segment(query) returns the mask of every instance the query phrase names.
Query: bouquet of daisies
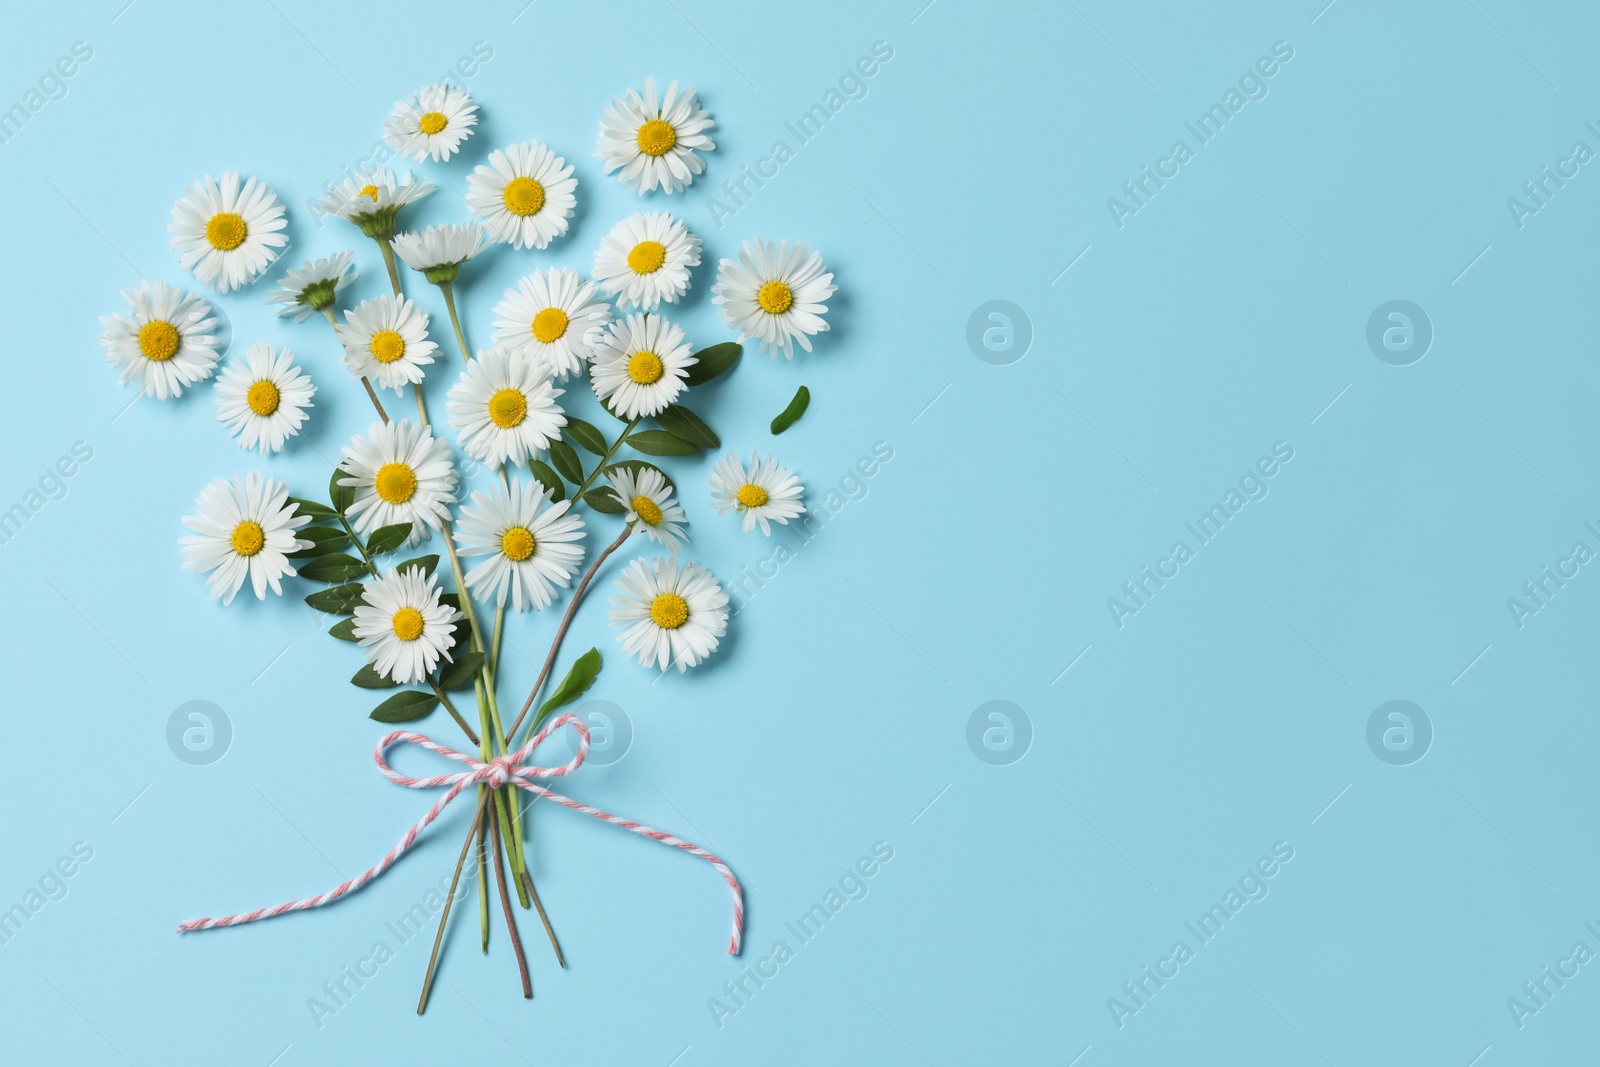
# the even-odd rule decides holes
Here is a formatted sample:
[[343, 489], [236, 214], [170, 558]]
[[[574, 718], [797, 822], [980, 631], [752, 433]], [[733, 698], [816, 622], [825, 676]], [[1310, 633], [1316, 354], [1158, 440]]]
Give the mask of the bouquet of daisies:
[[[727, 630], [729, 597], [709, 570], [685, 555], [688, 520], [664, 461], [722, 447], [717, 434], [684, 402], [691, 391], [733, 368], [746, 340], [790, 358], [823, 331], [833, 276], [807, 244], [752, 239], [719, 266], [711, 298], [737, 339], [699, 348], [662, 311], [686, 297], [703, 242], [668, 211], [637, 213], [618, 222], [598, 244], [591, 278], [558, 266], [532, 270], [495, 305], [489, 348], [472, 351], [454, 299], [464, 265], [502, 244], [537, 253], [566, 236], [579, 188], [573, 164], [532, 139], [494, 151], [466, 179], [467, 221], [406, 231], [402, 215], [437, 188], [425, 179], [378, 168], [332, 184], [314, 207], [374, 241], [392, 291], [349, 307], [344, 295], [357, 273], [353, 249], [309, 260], [283, 273], [266, 299], [293, 320], [326, 319], [349, 375], [371, 403], [372, 420], [352, 435], [324, 493], [300, 491], [258, 470], [203, 487], [181, 543], [184, 567], [204, 575], [212, 595], [228, 605], [247, 584], [257, 598], [284, 593], [286, 578], [313, 586], [305, 602], [338, 621], [327, 632], [356, 646], [367, 661], [350, 680], [362, 689], [391, 690], [369, 713], [382, 724], [414, 723], [443, 709], [487, 766], [531, 742], [547, 717], [591, 688], [603, 664], [596, 648], [576, 657], [546, 696], [564, 636], [599, 571], [637, 535], [648, 552], [620, 567], [609, 615], [624, 653], [645, 667], [683, 672], [710, 657]], [[317, 389], [291, 349], [254, 343], [219, 368], [225, 346], [212, 299], [156, 279], [124, 292], [127, 313], [102, 319], [102, 347], [124, 383], [165, 401], [211, 379], [218, 420], [240, 445], [265, 457], [290, 447], [310, 416]], [[255, 284], [288, 245], [284, 205], [263, 182], [231, 172], [197, 183], [172, 207], [171, 244], [182, 268], [221, 297]], [[680, 193], [705, 170], [713, 122], [692, 88], [646, 82], [602, 111], [596, 157], [637, 195]], [[528, 870], [522, 804], [503, 773], [476, 779], [477, 807], [455, 875], [476, 852], [483, 947], [489, 939], [488, 871], [493, 870], [526, 996], [532, 990], [508, 892], [537, 911], [559, 960], [561, 952]], [[790, 469], [761, 453], [723, 456], [710, 474], [714, 509], [764, 533], [803, 514], [802, 487]], [[447, 163], [473, 133], [479, 107], [457, 86], [429, 86], [397, 104], [383, 126], [388, 145], [417, 162]], [[566, 599], [541, 670], [526, 698], [502, 703], [498, 668], [509, 617], [552, 608]], [[613, 422], [601, 427], [567, 412], [561, 400], [583, 378]], [[445, 336], [416, 301], [419, 282], [438, 288], [454, 336]], [[442, 412], [429, 413], [422, 384], [438, 373], [454, 375]], [[323, 897], [186, 928], [246, 921], [337, 898], [352, 885]], [[418, 1007], [425, 1007], [450, 909], [447, 901]], [[773, 430], [792, 424], [810, 396], [803, 388]], [[466, 489], [461, 455], [487, 485]]]

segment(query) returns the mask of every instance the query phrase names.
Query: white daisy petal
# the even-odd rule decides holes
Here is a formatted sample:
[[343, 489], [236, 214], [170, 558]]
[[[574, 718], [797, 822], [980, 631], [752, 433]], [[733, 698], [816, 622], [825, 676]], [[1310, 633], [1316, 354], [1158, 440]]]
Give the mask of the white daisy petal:
[[121, 291], [130, 312], [128, 316], [102, 316], [100, 343], [105, 350], [108, 363], [121, 369], [120, 381], [122, 385], [138, 382], [141, 392], [164, 400], [179, 396], [187, 386], [211, 377], [219, 356], [218, 321], [211, 306], [194, 294], [160, 281], [144, 281], [136, 288]]
[[434, 284], [456, 280], [462, 264], [476, 257], [492, 243], [487, 231], [477, 221], [464, 224], [445, 224], [430, 226], [417, 233], [400, 233], [391, 242], [393, 249], [408, 266], [424, 275], [427, 281]]
[[281, 578], [297, 574], [288, 559], [289, 554], [312, 546], [313, 542], [299, 538], [296, 531], [312, 521], [289, 502], [287, 485], [252, 471], [247, 476], [215, 480], [203, 489], [197, 501], [198, 515], [184, 517], [183, 522], [195, 534], [178, 540], [185, 556], [184, 569], [206, 574], [212, 596], [229, 604], [249, 576], [256, 598], [264, 600], [267, 587], [281, 596]]
[[354, 176], [326, 186], [323, 196], [313, 204], [314, 209], [325, 215], [340, 218], [353, 223], [367, 236], [387, 240], [394, 235], [398, 213], [404, 207], [435, 192], [436, 186], [421, 179], [414, 179], [409, 171], [397, 179], [387, 168], [358, 171]]
[[771, 536], [770, 522], [787, 523], [806, 511], [801, 501], [803, 487], [790, 469], [783, 467], [770, 455], [753, 454], [747, 467], [734, 453], [728, 452], [720, 459], [710, 474], [714, 508], [720, 514], [735, 512], [742, 516], [742, 530], [749, 533], [758, 523], [764, 535]]
[[642, 558], [631, 561], [618, 578], [618, 595], [611, 596], [610, 622], [620, 629], [616, 637], [626, 654], [636, 658], [641, 665], [664, 671], [674, 665], [681, 673], [698, 664], [716, 649], [726, 631], [729, 598], [711, 573], [695, 562], [659, 557], [648, 562]]
[[455, 539], [462, 556], [489, 558], [466, 573], [466, 586], [475, 597], [504, 608], [509, 597], [514, 611], [541, 610], [557, 599], [556, 587], [567, 588], [583, 562], [584, 520], [570, 511], [570, 501], [552, 502], [548, 491], [538, 482], [513, 480], [508, 487], [496, 486], [491, 493], [473, 492], [470, 506], [464, 507], [455, 528]]
[[611, 325], [593, 338], [591, 360], [591, 384], [598, 398], [620, 417], [627, 420], [656, 415], [675, 401], [685, 387], [684, 382], [689, 367], [696, 363], [682, 328], [659, 317], [635, 313]]
[[453, 660], [450, 651], [454, 644], [454, 624], [462, 617], [460, 612], [441, 601], [441, 591], [435, 576], [414, 565], [401, 572], [393, 571], [365, 583], [361, 602], [353, 612], [353, 633], [377, 673], [401, 685], [416, 684], [428, 678], [437, 668], [441, 659]]
[[604, 174], [619, 170], [618, 179], [640, 195], [658, 188], [669, 195], [681, 191], [706, 169], [700, 154], [716, 148], [707, 133], [714, 124], [708, 112], [700, 107], [694, 86], [681, 91], [674, 80], [658, 103], [654, 78], [647, 78], [643, 95], [630, 88], [625, 100], [613, 99], [610, 106], [602, 112], [596, 156], [604, 161]]
[[574, 269], [552, 268], [531, 273], [506, 292], [495, 308], [493, 342], [539, 361], [553, 377], [563, 379], [581, 370], [591, 352], [586, 337], [611, 323], [611, 304], [601, 297], [594, 283], [582, 279]]
[[298, 434], [316, 390], [311, 380], [293, 363], [294, 351], [286, 348], [279, 354], [269, 342], [260, 342], [249, 349], [242, 360], [226, 367], [214, 385], [216, 407], [219, 419], [244, 448], [258, 448], [261, 453], [281, 451], [287, 438]]
[[466, 92], [446, 82], [425, 87], [404, 101], [397, 102], [384, 124], [384, 140], [398, 152], [420, 162], [430, 158], [437, 162], [448, 160], [471, 134], [477, 122], [477, 106]]
[[825, 303], [837, 290], [831, 273], [826, 272], [820, 255], [804, 243], [772, 242], [757, 237], [743, 244], [737, 260], [721, 259], [711, 302], [719, 307], [724, 323], [739, 333], [739, 340], [759, 340], [759, 350], [775, 357], [781, 349], [786, 358], [793, 358], [792, 344], [797, 341], [804, 350], [811, 351], [810, 336], [827, 331]]
[[618, 298], [622, 306], [655, 311], [662, 302], [677, 303], [689, 289], [691, 268], [700, 265], [702, 242], [682, 222], [665, 212], [634, 215], [621, 221], [603, 238], [595, 258], [594, 278], [607, 294]]
[[467, 202], [474, 215], [484, 220], [496, 237], [519, 249], [544, 248], [555, 238], [565, 234], [575, 209], [577, 180], [572, 177], [574, 168], [543, 143], [528, 141], [495, 151], [468, 178]]
[[688, 538], [683, 526], [688, 522], [683, 509], [673, 495], [672, 487], [660, 470], [644, 464], [636, 468], [616, 464], [609, 470], [608, 481], [611, 490], [625, 510], [625, 522], [633, 524], [654, 542], [666, 548], [675, 556]]
[[423, 380], [425, 367], [434, 362], [438, 346], [427, 338], [429, 316], [407, 298], [381, 295], [344, 312], [346, 322], [335, 327], [336, 334], [345, 351], [344, 363], [353, 375], [377, 381], [380, 385], [401, 392], [405, 386]]
[[347, 513], [363, 537], [384, 526], [410, 522], [414, 529], [407, 543], [416, 543], [448, 519], [449, 507], [456, 502], [455, 488], [457, 479], [448, 443], [433, 436], [429, 428], [405, 420], [371, 423], [366, 436], [356, 436], [344, 450], [340, 468], [346, 476], [339, 479], [341, 485], [355, 489], [355, 499]]
[[239, 172], [224, 172], [220, 184], [209, 176], [194, 185], [172, 208], [170, 249], [179, 253], [181, 268], [191, 271], [201, 283], [223, 294], [252, 283], [274, 262], [288, 241], [283, 207], [272, 190], [252, 175], [241, 187]]
[[503, 347], [495, 347], [472, 361], [448, 394], [447, 405], [450, 427], [455, 430], [466, 454], [493, 468], [508, 463], [523, 465], [557, 439], [568, 420], [555, 400], [565, 392], [552, 386], [548, 372], [540, 362]]

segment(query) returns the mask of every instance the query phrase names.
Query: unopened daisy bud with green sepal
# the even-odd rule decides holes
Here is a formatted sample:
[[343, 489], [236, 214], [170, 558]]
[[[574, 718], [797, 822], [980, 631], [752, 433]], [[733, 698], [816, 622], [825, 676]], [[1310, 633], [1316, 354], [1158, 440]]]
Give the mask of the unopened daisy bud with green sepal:
[[325, 215], [346, 220], [357, 226], [365, 236], [387, 242], [396, 232], [398, 215], [401, 209], [435, 192], [436, 186], [406, 172], [398, 179], [387, 168], [359, 171], [353, 178], [345, 178], [327, 188], [323, 196], [312, 205], [315, 209]]
[[327, 257], [305, 261], [299, 267], [288, 270], [278, 284], [269, 294], [268, 303], [280, 305], [275, 312], [280, 317], [293, 317], [296, 322], [304, 322], [312, 313], [324, 313], [335, 305], [338, 294], [358, 278], [358, 274], [353, 268], [354, 252], [346, 250]]
[[394, 250], [410, 268], [422, 274], [430, 284], [452, 283], [458, 277], [461, 266], [489, 247], [492, 241], [484, 227], [475, 221], [463, 224], [441, 224], [427, 227], [421, 231], [396, 234], [391, 243]]

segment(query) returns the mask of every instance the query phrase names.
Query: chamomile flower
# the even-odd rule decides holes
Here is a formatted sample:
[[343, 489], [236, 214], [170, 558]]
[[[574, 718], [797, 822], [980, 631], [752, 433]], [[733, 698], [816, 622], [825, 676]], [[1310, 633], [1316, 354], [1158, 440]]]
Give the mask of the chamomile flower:
[[473, 492], [470, 505], [462, 509], [454, 534], [462, 556], [488, 556], [488, 560], [468, 571], [465, 581], [469, 591], [476, 597], [504, 608], [509, 598], [514, 611], [541, 610], [556, 598], [556, 587], [568, 588], [583, 559], [584, 520], [570, 511], [570, 501], [553, 502], [546, 488], [538, 483], [513, 480], [507, 489], [496, 485], [492, 493]]
[[653, 541], [666, 548], [675, 556], [687, 539], [684, 527], [687, 521], [684, 511], [673, 495], [672, 488], [660, 471], [652, 467], [632, 468], [618, 465], [611, 468], [608, 479], [611, 490], [625, 510], [625, 522], [632, 524]]
[[485, 165], [479, 165], [468, 179], [467, 203], [474, 214], [485, 221], [496, 237], [519, 249], [545, 248], [551, 240], [564, 234], [575, 209], [573, 167], [544, 144], [529, 140], [491, 153]]
[[144, 281], [136, 288], [123, 290], [121, 294], [128, 307], [130, 315], [102, 316], [100, 341], [110, 365], [121, 368], [120, 384], [139, 383], [141, 392], [163, 400], [179, 396], [187, 386], [212, 376], [219, 356], [218, 321], [210, 305], [195, 295], [160, 281]]
[[448, 443], [435, 437], [427, 427], [404, 420], [372, 423], [365, 436], [356, 436], [342, 452], [340, 485], [355, 489], [355, 499], [347, 511], [358, 532], [365, 535], [385, 526], [407, 522], [414, 524], [408, 543], [419, 541], [449, 518], [449, 508], [456, 500], [455, 489], [457, 478]]
[[595, 258], [594, 279], [608, 294], [619, 298], [622, 305], [654, 312], [662, 302], [677, 303], [690, 287], [690, 269], [700, 264], [702, 243], [682, 222], [665, 212], [634, 215], [621, 221], [603, 238]]
[[326, 187], [323, 196], [311, 205], [324, 215], [340, 218], [355, 224], [364, 235], [386, 241], [394, 235], [398, 213], [402, 208], [423, 198], [435, 191], [436, 186], [419, 178], [414, 179], [408, 170], [398, 180], [388, 168], [358, 171], [353, 178], [345, 178]]
[[197, 501], [198, 515], [183, 517], [183, 522], [195, 535], [181, 538], [185, 569], [206, 574], [212, 596], [230, 604], [248, 576], [257, 599], [264, 599], [268, 587], [281, 596], [281, 578], [297, 574], [287, 556], [314, 543], [297, 537], [297, 531], [312, 519], [298, 513], [295, 505], [288, 502], [288, 485], [251, 471], [245, 478], [217, 479], [203, 489]]
[[305, 261], [301, 266], [287, 271], [276, 288], [269, 293], [268, 303], [281, 305], [275, 313], [280, 317], [292, 316], [298, 322], [303, 322], [314, 312], [321, 313], [334, 305], [338, 293], [348, 287], [360, 275], [352, 269], [355, 253], [347, 250], [328, 257]]
[[467, 93], [446, 82], [422, 88], [407, 100], [396, 103], [391, 114], [384, 122], [384, 139], [395, 150], [419, 163], [428, 158], [443, 162], [457, 151], [476, 125], [478, 108]]
[[496, 346], [506, 346], [525, 357], [538, 361], [553, 377], [563, 379], [581, 370], [590, 350], [586, 339], [591, 330], [602, 329], [611, 322], [611, 304], [600, 296], [594, 283], [582, 279], [576, 271], [564, 268], [552, 268], [527, 275], [514, 287], [506, 290], [502, 299], [493, 309], [495, 317], [493, 340]]
[[257, 448], [261, 453], [281, 451], [286, 438], [297, 435], [316, 390], [312, 382], [293, 362], [294, 351], [286, 348], [276, 354], [269, 342], [261, 342], [248, 348], [242, 361], [225, 367], [214, 386], [218, 418], [243, 448]]
[[681, 90], [677, 81], [671, 82], [659, 100], [654, 79], [647, 77], [643, 95], [630, 88], [625, 100], [614, 99], [602, 115], [596, 156], [604, 160], [604, 174], [621, 169], [617, 179], [639, 194], [659, 188], [667, 194], [680, 192], [706, 169], [698, 153], [716, 147], [706, 132], [715, 125], [708, 112], [700, 107], [694, 86]]
[[475, 221], [464, 224], [441, 224], [428, 227], [419, 232], [398, 234], [391, 241], [394, 250], [409, 267], [423, 274], [427, 281], [434, 284], [454, 281], [458, 276], [461, 265], [488, 248], [492, 242], [485, 228]]
[[597, 397], [622, 418], [628, 420], [655, 415], [673, 403], [683, 389], [688, 368], [696, 363], [681, 327], [664, 319], [635, 313], [611, 325], [595, 338], [591, 360], [591, 382]]
[[353, 633], [376, 672], [400, 685], [420, 683], [435, 671], [441, 658], [453, 660], [450, 651], [454, 644], [454, 624], [462, 617], [460, 612], [441, 601], [441, 590], [434, 575], [426, 573], [420, 566], [411, 566], [402, 571], [391, 571], [366, 583], [361, 602], [353, 612]]
[[406, 385], [423, 380], [425, 367], [434, 361], [437, 345], [427, 339], [428, 315], [406, 298], [382, 295], [344, 312], [347, 321], [334, 327], [338, 338], [345, 350], [345, 365], [353, 375], [376, 380], [381, 385], [401, 392]]
[[621, 629], [616, 637], [627, 655], [636, 657], [641, 665], [665, 671], [672, 664], [682, 673], [701, 662], [718, 647], [720, 637], [726, 632], [729, 598], [710, 572], [694, 562], [658, 557], [648, 562], [642, 558], [632, 561], [618, 578], [619, 595], [611, 596], [610, 622]]
[[721, 259], [711, 302], [719, 306], [724, 323], [739, 333], [740, 340], [759, 339], [761, 351], [776, 356], [780, 349], [787, 358], [793, 359], [792, 343], [797, 341], [806, 352], [812, 351], [809, 337], [828, 330], [825, 301], [837, 290], [819, 255], [804, 243], [772, 242], [757, 238], [744, 242], [737, 260]]
[[223, 294], [255, 281], [276, 259], [288, 241], [284, 209], [272, 190], [253, 176], [241, 183], [241, 175], [235, 171], [224, 172], [220, 185], [209, 176], [192, 186], [186, 195], [173, 203], [170, 248], [180, 254], [180, 267], [193, 273], [200, 282]]
[[497, 346], [472, 361], [448, 394], [447, 407], [450, 427], [455, 430], [463, 450], [471, 457], [493, 468], [508, 462], [522, 465], [557, 439], [568, 420], [555, 400], [565, 392], [552, 386], [547, 370], [538, 362]]
[[758, 522], [764, 535], [771, 536], [770, 521], [786, 524], [806, 511], [800, 501], [804, 489], [791, 470], [780, 465], [773, 456], [753, 453], [748, 467], [731, 451], [721, 458], [710, 474], [714, 508], [720, 515], [735, 511], [742, 516], [742, 530], [749, 533]]

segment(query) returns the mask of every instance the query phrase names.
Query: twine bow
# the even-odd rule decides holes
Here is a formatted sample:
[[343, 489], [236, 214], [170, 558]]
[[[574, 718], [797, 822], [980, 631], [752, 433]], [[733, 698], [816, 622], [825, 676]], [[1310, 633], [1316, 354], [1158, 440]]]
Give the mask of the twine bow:
[[[584, 764], [590, 745], [589, 730], [575, 714], [563, 713], [534, 735], [523, 747], [486, 762], [436, 743], [425, 735], [397, 730], [383, 737], [374, 750], [374, 759], [381, 773], [393, 783], [415, 789], [450, 787], [375, 867], [321, 895], [240, 914], [184, 921], [178, 928], [179, 933], [243, 924], [329, 903], [359, 889], [386, 871], [414, 844], [418, 836], [468, 787], [481, 784], [494, 788], [510, 785], [685, 852], [712, 864], [728, 885], [733, 897], [733, 922], [728, 951], [731, 956], [739, 952], [742, 937], [743, 901], [741, 886], [728, 865], [720, 858], [690, 842], [578, 802], [544, 787], [534, 779], [564, 777]], [[466, 765], [465, 771], [422, 778], [410, 778], [395, 772], [385, 759], [386, 750], [402, 740]], [[579, 747], [570, 761], [556, 767], [542, 767], [525, 763], [534, 750], [559, 728], [571, 724], [579, 734]]]

